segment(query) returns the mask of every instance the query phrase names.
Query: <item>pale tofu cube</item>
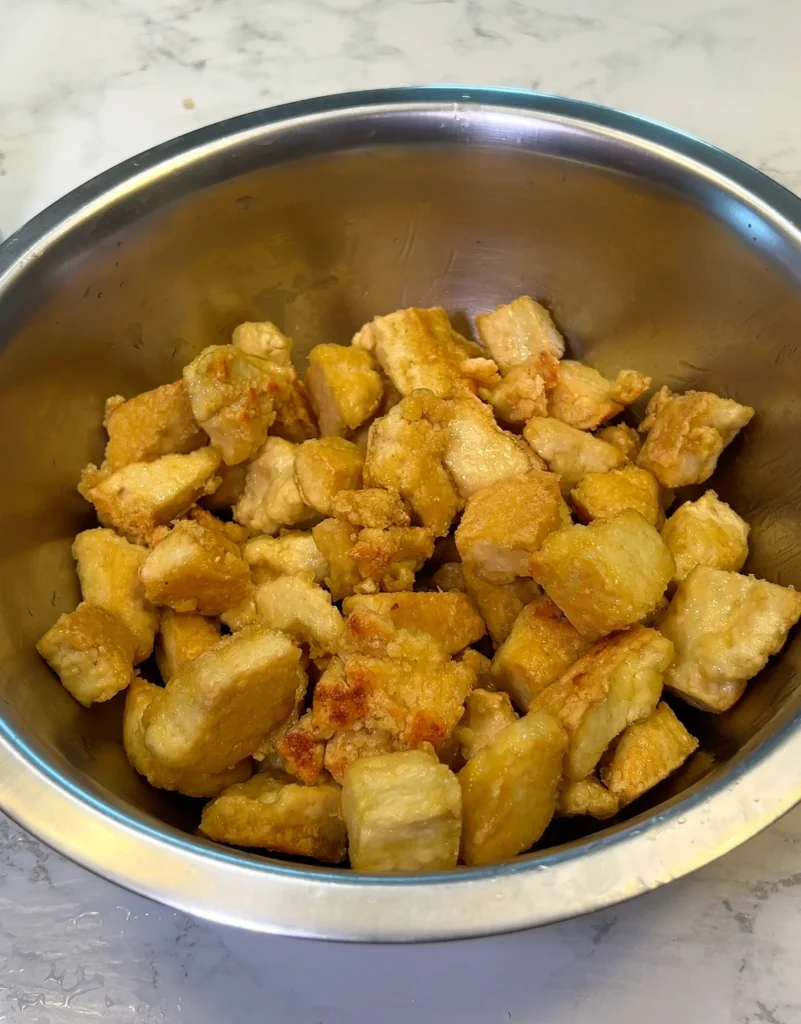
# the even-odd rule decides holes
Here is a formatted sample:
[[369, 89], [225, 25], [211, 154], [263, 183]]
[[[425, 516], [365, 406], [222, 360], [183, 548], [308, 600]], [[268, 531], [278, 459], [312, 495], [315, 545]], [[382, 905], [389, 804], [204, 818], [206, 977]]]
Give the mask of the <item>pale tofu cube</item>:
[[507, 692], [520, 712], [526, 712], [534, 698], [555, 681], [589, 649], [590, 644], [571, 624], [548, 598], [540, 597], [525, 606], [515, 620], [508, 637], [498, 649], [492, 663], [492, 677], [497, 688]]
[[638, 464], [653, 473], [663, 486], [671, 488], [703, 483], [713, 474], [721, 452], [753, 417], [755, 410], [729, 399], [721, 398], [713, 393], [690, 391], [678, 396], [664, 386], [650, 401], [640, 428], [647, 436], [637, 459]]
[[120, 396], [110, 397], [106, 403], [104, 424], [108, 433], [103, 469], [113, 471], [131, 463], [148, 462], [167, 454], [187, 454], [207, 444], [208, 439], [195, 420], [183, 380], [137, 395], [127, 401]]
[[544, 351], [525, 363], [510, 370], [494, 389], [482, 392], [482, 396], [490, 403], [498, 419], [509, 424], [519, 424], [524, 423], [533, 416], [548, 416], [548, 393], [556, 384], [559, 378], [559, 360], [549, 352]]
[[697, 501], [687, 501], [672, 514], [663, 527], [662, 538], [673, 556], [676, 568], [675, 581], [680, 582], [699, 564], [727, 571], [738, 571], [747, 559], [749, 526], [729, 505], [719, 499], [714, 491], [709, 490]]
[[302, 785], [287, 777], [260, 773], [247, 781], [230, 787], [204, 808], [199, 829], [212, 840], [244, 847], [255, 847], [277, 852], [316, 859], [325, 863], [338, 864], [346, 858], [346, 829], [341, 813], [341, 795], [339, 786], [331, 782], [313, 786]]
[[252, 625], [222, 640], [187, 664], [173, 677], [145, 714], [145, 745], [152, 755], [172, 768], [190, 768], [205, 772], [220, 772], [255, 752], [270, 729], [289, 715], [307, 684], [299, 649], [286, 635], [259, 625]]
[[655, 610], [674, 573], [673, 559], [657, 531], [637, 511], [627, 510], [609, 519], [596, 521], [587, 526], [570, 526], [549, 535], [538, 552], [531, 557], [530, 573], [581, 634], [593, 640], [640, 621]]
[[441, 643], [447, 654], [455, 654], [481, 639], [485, 632], [485, 625], [470, 599], [463, 593], [413, 592], [389, 594], [359, 595], [346, 598], [343, 603], [343, 612], [347, 617], [367, 611], [387, 616], [397, 629], [419, 630], [427, 633]]
[[558, 367], [558, 379], [548, 395], [548, 415], [581, 430], [593, 430], [603, 423], [615, 417], [647, 391], [651, 384], [651, 378], [633, 370], [622, 370], [614, 381], [608, 379], [592, 367], [574, 360], [563, 360]]
[[[565, 782], [560, 791], [556, 811], [557, 817], [589, 816], [603, 821], [615, 816], [621, 808], [617, 798], [595, 777], [590, 776], [581, 780]], [[642, 726], [636, 725], [629, 728], [637, 729]]]
[[351, 442], [338, 437], [324, 437], [320, 439], [306, 441], [300, 447], [295, 462], [295, 477], [301, 496], [306, 504], [322, 515], [331, 517], [333, 500], [340, 491], [361, 488], [364, 458], [358, 448]]
[[200, 503], [204, 508], [215, 511], [230, 509], [238, 502], [242, 495], [245, 485], [247, 466], [243, 464], [232, 466], [221, 464], [217, 472], [220, 483], [213, 492], [200, 499]]
[[147, 553], [147, 549], [129, 542], [111, 530], [99, 528], [85, 531], [77, 535], [71, 550], [76, 561], [83, 599], [90, 604], [103, 608], [125, 624], [136, 640], [135, 665], [144, 660], [152, 653], [158, 618], [156, 611], [147, 599], [138, 573]]
[[470, 568], [463, 565], [462, 572], [467, 594], [473, 600], [487, 627], [495, 648], [499, 647], [508, 637], [517, 618], [523, 608], [542, 593], [541, 588], [531, 579], [520, 578], [511, 583], [499, 586], [488, 583], [480, 578]]
[[777, 653], [785, 643], [789, 631], [801, 616], [801, 592], [747, 576], [699, 565], [680, 584], [667, 610], [657, 623], [657, 628], [674, 643], [677, 657], [665, 677], [665, 685], [689, 703], [704, 710], [715, 712], [725, 711], [741, 697], [749, 680], [764, 668], [769, 657]]
[[355, 592], [356, 588], [361, 584], [362, 578], [359, 567], [352, 557], [351, 553], [360, 533], [359, 529], [339, 520], [331, 518], [325, 520], [314, 527], [311, 532], [316, 545], [326, 564], [326, 571], [324, 581], [331, 594], [334, 601], [339, 601]]
[[283, 334], [276, 325], [268, 321], [261, 322], [246, 322], [239, 325], [234, 329], [232, 336], [232, 344], [248, 354], [257, 356], [278, 366], [290, 366], [293, 343], [289, 337]]
[[304, 501], [296, 481], [295, 469], [297, 457], [301, 446], [277, 437], [269, 437], [247, 468], [244, 490], [234, 509], [234, 518], [254, 532], [273, 535], [278, 533], [282, 526], [310, 525], [319, 520], [319, 515]]
[[543, 352], [548, 353], [560, 360], [565, 353], [565, 342], [547, 310], [528, 296], [521, 296], [508, 304], [499, 306], [493, 312], [476, 316], [476, 326], [479, 337], [504, 375]]
[[287, 531], [277, 537], [265, 536], [255, 537], [245, 543], [242, 548], [243, 556], [250, 566], [264, 576], [274, 577], [310, 572], [317, 583], [322, 583], [328, 571], [328, 566], [316, 544], [311, 531]]
[[365, 423], [378, 409], [383, 393], [383, 381], [370, 354], [362, 349], [331, 344], [321, 344], [312, 349], [309, 355], [309, 367], [306, 377], [306, 383], [319, 423], [321, 437], [341, 436]]
[[344, 623], [339, 609], [332, 605], [331, 594], [315, 583], [312, 573], [304, 573], [288, 576], [284, 576], [262, 583], [256, 591], [256, 606], [264, 624], [287, 633], [310, 646], [313, 659], [337, 651], [344, 637]]
[[308, 711], [293, 722], [277, 738], [275, 744], [275, 754], [281, 759], [283, 770], [299, 778], [307, 785], [315, 785], [322, 778], [324, 766], [325, 742], [317, 739], [314, 734], [312, 712]]
[[197, 614], [176, 612], [166, 607], [161, 614], [159, 632], [156, 643], [156, 660], [162, 679], [166, 683], [186, 664], [217, 643], [222, 638], [218, 621]]
[[253, 765], [249, 758], [245, 758], [231, 768], [215, 773], [205, 773], [188, 769], [175, 769], [161, 763], [150, 752], [144, 742], [144, 731], [143, 718], [152, 701], [162, 694], [161, 688], [135, 675], [128, 687], [123, 715], [123, 745], [129, 761], [136, 771], [147, 779], [149, 785], [162, 789], [179, 792], [189, 797], [204, 798], [216, 796], [229, 786], [246, 781], [252, 773]]
[[606, 786], [622, 807], [636, 799], [665, 779], [683, 763], [698, 748], [698, 740], [690, 734], [668, 705], [662, 701], [650, 716], [641, 722], [630, 726], [623, 732], [614, 748], [610, 762], [602, 768], [601, 775]]
[[555, 682], [540, 693], [531, 704], [531, 711], [544, 711], [558, 718], [571, 740], [565, 759], [565, 775], [569, 780], [578, 781], [591, 774], [608, 746], [627, 726], [643, 720], [656, 708], [662, 691], [663, 677], [673, 658], [673, 644], [656, 630], [641, 626], [611, 635], [596, 644], [580, 658]]
[[527, 423], [523, 433], [526, 440], [547, 465], [550, 470], [559, 475], [563, 493], [568, 494], [589, 473], [605, 473], [625, 464], [626, 458], [618, 448], [594, 436], [551, 417], [534, 417]]
[[353, 526], [386, 529], [392, 526], [410, 526], [411, 518], [402, 499], [397, 491], [378, 488], [365, 488], [358, 490], [341, 490], [335, 496], [332, 502], [332, 513], [335, 518], [343, 520]]
[[454, 736], [459, 746], [461, 755], [465, 762], [469, 760], [489, 743], [504, 729], [518, 720], [507, 694], [476, 688], [467, 696], [464, 713], [454, 732]]
[[461, 522], [455, 534], [456, 544], [464, 565], [485, 581], [497, 585], [511, 583], [518, 577], [528, 576], [530, 556], [539, 549], [549, 534], [571, 522], [569, 511], [561, 495], [558, 478], [550, 472], [532, 470], [524, 475], [505, 480], [480, 490], [468, 500]]
[[57, 621], [38, 641], [37, 650], [59, 677], [62, 684], [74, 698], [87, 707], [94, 703], [108, 700], [128, 685], [133, 675], [135, 640], [128, 627], [105, 609], [82, 602], [75, 611], [61, 615]]
[[595, 433], [598, 438], [614, 446], [624, 455], [627, 461], [634, 462], [642, 446], [642, 439], [636, 430], [627, 424], [622, 423], [603, 427]]
[[102, 475], [94, 480], [85, 472], [84, 481], [89, 485], [79, 488], [84, 497], [94, 505], [101, 523], [118, 531], [133, 542], [147, 543], [153, 530], [170, 522], [187, 511], [199, 498], [216, 490], [220, 479], [215, 475], [221, 460], [220, 453], [213, 447], [207, 446], [191, 453], [166, 455], [148, 463], [132, 463], [108, 475]]
[[605, 473], [591, 473], [586, 475], [575, 489], [571, 490], [571, 501], [578, 517], [584, 524], [601, 519], [608, 519], [627, 509], [634, 509], [659, 530], [664, 522], [663, 500], [659, 483], [651, 473], [636, 466], [629, 464]]
[[532, 711], [500, 732], [470, 759], [458, 775], [462, 793], [463, 819], [460, 857], [467, 865], [486, 865], [509, 860], [530, 848], [541, 836], [553, 816], [567, 743], [566, 731], [552, 715]]
[[461, 827], [461, 795], [459, 783], [453, 773], [429, 754], [419, 751], [402, 751], [357, 759], [346, 772], [342, 792], [342, 812], [347, 828], [350, 861], [353, 869], [360, 872], [379, 873], [431, 871], [456, 867]]
[[420, 527], [391, 527], [385, 530], [363, 528], [350, 552], [350, 556], [357, 565], [362, 581], [355, 588], [359, 593], [395, 592], [413, 589], [415, 574], [433, 553], [434, 541], [431, 531]]

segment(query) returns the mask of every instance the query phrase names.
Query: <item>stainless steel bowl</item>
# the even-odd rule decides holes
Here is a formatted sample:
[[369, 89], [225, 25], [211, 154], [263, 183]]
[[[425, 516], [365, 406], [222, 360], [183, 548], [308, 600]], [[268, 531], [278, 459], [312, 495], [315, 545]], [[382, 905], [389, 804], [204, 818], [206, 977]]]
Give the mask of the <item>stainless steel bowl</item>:
[[674, 387], [711, 388], [757, 407], [757, 419], [724, 458], [715, 486], [753, 525], [749, 570], [776, 582], [801, 586], [801, 201], [738, 160], [661, 125], [575, 101], [511, 92], [442, 88], [342, 95], [254, 113], [185, 136], [120, 165], [56, 203], [0, 247], [0, 474], [4, 487], [0, 511], [0, 773], [3, 808], [39, 838], [103, 876], [168, 904], [215, 920], [259, 930], [348, 939], [411, 940], [474, 935], [528, 927], [608, 906], [683, 875], [727, 851], [776, 819], [801, 798], [798, 670], [801, 640], [796, 639], [725, 716], [686, 715], [703, 746], [683, 772], [629, 819], [594, 835], [553, 832], [555, 847], [499, 867], [403, 878], [365, 877], [224, 849], [194, 834], [198, 807], [150, 788], [130, 769], [121, 748], [121, 701], [82, 711], [37, 658], [33, 644], [59, 612], [73, 608], [78, 596], [69, 543], [92, 518], [74, 489], [80, 468], [100, 455], [103, 400], [116, 392], [130, 395], [176, 377], [181, 366], [207, 344], [227, 340], [233, 325], [247, 319], [275, 319], [306, 349], [316, 341], [344, 341], [372, 315], [406, 305], [444, 304], [462, 319], [524, 292], [546, 299], [577, 352], [604, 371], [631, 365]]

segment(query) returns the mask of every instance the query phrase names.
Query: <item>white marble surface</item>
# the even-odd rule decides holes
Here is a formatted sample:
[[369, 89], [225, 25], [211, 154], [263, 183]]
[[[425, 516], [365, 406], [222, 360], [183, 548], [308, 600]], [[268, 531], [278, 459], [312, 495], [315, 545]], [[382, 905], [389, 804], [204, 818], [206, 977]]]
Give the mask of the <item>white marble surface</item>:
[[[801, 192], [801, 134], [799, 127], [801, 4], [796, 0], [482, 0], [0, 0], [0, 232], [6, 234], [57, 196], [128, 155], [188, 129], [254, 108], [317, 93], [383, 85], [455, 82], [531, 87], [603, 102], [666, 120], [735, 152]], [[60, 1024], [74, 1021], [315, 1024], [445, 1024], [617, 1022], [740, 1024], [795, 1024], [801, 1020], [801, 988], [797, 952], [801, 913], [801, 809], [722, 861], [671, 887], [605, 914], [517, 936], [424, 948], [349, 947], [248, 935], [199, 922], [129, 894], [74, 866], [0, 818], [0, 1020]]]

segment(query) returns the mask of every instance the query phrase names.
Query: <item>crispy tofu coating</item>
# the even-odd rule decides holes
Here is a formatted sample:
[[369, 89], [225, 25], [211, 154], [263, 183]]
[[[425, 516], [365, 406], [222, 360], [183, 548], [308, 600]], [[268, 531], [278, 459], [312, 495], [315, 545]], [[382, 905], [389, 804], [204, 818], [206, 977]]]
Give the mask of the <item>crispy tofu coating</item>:
[[634, 510], [626, 510], [611, 518], [596, 521], [587, 526], [570, 526], [549, 535], [530, 563], [531, 574], [582, 635], [593, 641], [641, 620], [656, 609], [674, 573], [673, 559], [656, 529]]
[[531, 579], [520, 578], [506, 585], [494, 585], [483, 580], [467, 566], [462, 565], [462, 575], [468, 596], [473, 600], [486, 625], [495, 648], [499, 647], [508, 637], [515, 621], [523, 608], [542, 593], [541, 588]]
[[220, 625], [216, 620], [191, 613], [178, 613], [169, 608], [164, 608], [161, 614], [155, 654], [159, 671], [164, 682], [168, 682], [183, 666], [217, 643], [221, 637]]
[[[561, 788], [557, 802], [556, 815], [560, 817], [590, 816], [599, 820], [606, 820], [616, 815], [620, 808], [619, 800], [597, 779], [591, 775], [582, 780], [565, 782]], [[630, 728], [639, 728], [638, 725]]]
[[187, 664], [170, 679], [160, 696], [153, 701], [144, 718], [145, 745], [153, 756], [172, 768], [190, 768], [205, 772], [220, 772], [255, 752], [270, 729], [290, 714], [307, 682], [300, 660], [300, 649], [284, 634], [256, 624], [225, 638]]
[[261, 536], [255, 537], [245, 543], [242, 548], [243, 556], [248, 564], [265, 578], [310, 572], [317, 583], [321, 583], [327, 574], [328, 566], [316, 544], [311, 531], [287, 531], [277, 537]]
[[389, 617], [396, 629], [418, 630], [429, 634], [439, 641], [448, 654], [455, 654], [481, 639], [485, 632], [485, 625], [472, 602], [465, 594], [454, 592], [449, 593], [431, 592], [405, 592], [392, 594], [359, 595], [347, 598], [343, 601], [343, 613], [347, 616], [365, 611], [370, 611]]
[[638, 464], [653, 473], [663, 486], [671, 488], [703, 483], [714, 473], [719, 455], [742, 428], [748, 424], [754, 415], [754, 409], [708, 392], [689, 391], [680, 395], [674, 394], [665, 386], [650, 399], [640, 430], [647, 435], [637, 459]]
[[665, 521], [660, 487], [653, 474], [634, 465], [628, 464], [620, 468], [603, 473], [588, 473], [571, 493], [571, 501], [578, 517], [585, 524], [595, 520], [608, 519], [627, 509], [635, 509], [652, 525], [659, 529]]
[[74, 612], [61, 615], [57, 621], [38, 641], [37, 650], [59, 677], [63, 685], [74, 698], [87, 707], [94, 703], [108, 700], [128, 685], [132, 677], [136, 640], [124, 623], [104, 609], [83, 601]]
[[234, 508], [234, 518], [254, 532], [275, 535], [284, 526], [310, 525], [319, 519], [319, 515], [304, 500], [297, 484], [295, 470], [297, 458], [301, 447], [278, 437], [269, 437], [247, 468], [244, 491]]
[[626, 463], [626, 458], [618, 448], [600, 439], [551, 417], [533, 417], [527, 424], [523, 432], [526, 440], [547, 465], [550, 470], [559, 475], [563, 492], [567, 495], [589, 473], [605, 473]]
[[385, 530], [366, 528], [361, 530], [356, 541], [350, 551], [350, 556], [355, 563], [362, 580], [355, 588], [359, 593], [394, 592], [411, 590], [415, 581], [415, 575], [433, 552], [434, 540], [430, 530], [418, 527], [391, 527]]
[[212, 493], [219, 486], [219, 478], [215, 475], [220, 463], [220, 454], [214, 447], [206, 446], [191, 453], [166, 455], [148, 463], [132, 463], [108, 475], [88, 467], [82, 478], [81, 494], [94, 505], [101, 523], [116, 530], [135, 543], [147, 543], [153, 531], [183, 514], [203, 495]]
[[330, 593], [316, 583], [311, 573], [294, 574], [261, 583], [256, 593], [256, 605], [261, 618], [265, 625], [280, 630], [309, 645], [311, 656], [315, 658], [337, 651], [344, 636], [344, 625], [340, 611], [333, 605]]
[[191, 797], [214, 797], [233, 784], [244, 782], [252, 773], [252, 761], [247, 757], [231, 768], [214, 773], [205, 773], [191, 769], [172, 768], [161, 763], [150, 752], [144, 742], [143, 718], [152, 701], [162, 694], [161, 688], [135, 675], [128, 687], [123, 715], [123, 745], [129, 761], [136, 771], [145, 777], [151, 786], [162, 789], [176, 791]]
[[538, 597], [525, 606], [515, 620], [508, 637], [498, 649], [492, 663], [492, 677], [497, 688], [506, 692], [521, 712], [527, 711], [533, 699], [557, 679], [589, 649], [590, 644], [570, 623], [552, 601], [545, 597]]
[[508, 304], [499, 306], [493, 312], [476, 316], [476, 326], [479, 337], [504, 375], [545, 351], [559, 360], [564, 355], [565, 344], [550, 315], [544, 307], [527, 296], [521, 296]]
[[749, 526], [729, 505], [719, 499], [714, 491], [709, 490], [698, 501], [689, 501], [680, 506], [666, 522], [662, 531], [662, 538], [673, 556], [676, 568], [675, 583], [685, 579], [698, 564], [728, 571], [738, 571], [747, 559]]
[[261, 322], [246, 322], [239, 325], [234, 329], [232, 336], [232, 344], [248, 354], [259, 357], [278, 366], [291, 366], [291, 354], [293, 346], [293, 342], [288, 336], [284, 335], [276, 325], [268, 321]]
[[358, 759], [346, 772], [342, 792], [342, 812], [347, 828], [350, 861], [354, 870], [362, 872], [411, 872], [456, 867], [461, 827], [461, 795], [459, 783], [451, 771], [428, 754], [420, 751], [403, 751]]
[[355, 444], [338, 437], [325, 437], [315, 440], [310, 440], [301, 445], [295, 460], [295, 477], [302, 498], [306, 504], [322, 515], [330, 517], [334, 498], [342, 491], [356, 490], [361, 487], [364, 457]]
[[84, 600], [111, 613], [128, 627], [136, 641], [135, 665], [144, 660], [152, 653], [158, 618], [156, 611], [146, 597], [139, 575], [140, 568], [147, 554], [147, 549], [129, 542], [111, 530], [99, 528], [85, 531], [77, 535], [72, 548]]
[[663, 676], [674, 657], [673, 643], [655, 630], [640, 625], [612, 635], [593, 646], [556, 681], [540, 693], [531, 704], [531, 710], [545, 711], [557, 718], [566, 730], [570, 741], [565, 760], [565, 774], [568, 779], [578, 781], [591, 774], [608, 746], [627, 726], [643, 720], [656, 708], [662, 691]]
[[206, 616], [216, 616], [243, 600], [247, 594], [250, 572], [248, 565], [242, 557], [239, 547], [221, 530], [209, 528], [191, 520], [182, 520], [161, 540], [149, 552], [141, 565], [140, 576], [147, 599], [156, 605], [167, 606], [178, 612], [194, 612]]
[[318, 429], [316, 417], [306, 386], [293, 366], [279, 366], [267, 363], [268, 385], [274, 398], [275, 412], [275, 420], [269, 428], [269, 434], [295, 443], [299, 443], [318, 436]]
[[[381, 755], [407, 749], [402, 741], [386, 730], [378, 727], [367, 728], [357, 725], [352, 728], [343, 730], [337, 733], [324, 744], [324, 768], [338, 783], [342, 784], [348, 769], [359, 758]], [[423, 745], [424, 750], [428, 745]]]
[[482, 397], [486, 399], [492, 407], [498, 419], [509, 424], [519, 424], [524, 423], [533, 416], [548, 416], [548, 393], [555, 386], [559, 379], [559, 361], [550, 351], [543, 351], [524, 363], [509, 370], [499, 384], [491, 390], [482, 392]]
[[541, 836], [554, 814], [563, 761], [568, 743], [565, 730], [553, 716], [539, 711], [533, 711], [498, 733], [472, 757], [458, 775], [462, 793], [463, 823], [461, 842], [461, 858], [468, 866], [499, 863], [510, 859], [530, 848]]
[[596, 437], [612, 445], [622, 453], [627, 461], [634, 462], [642, 446], [642, 439], [636, 430], [627, 424], [621, 423], [603, 427], [596, 432]]
[[661, 702], [650, 716], [640, 723], [631, 725], [622, 733], [609, 763], [601, 769], [602, 778], [609, 791], [622, 807], [636, 799], [665, 779], [683, 763], [698, 747], [698, 740], [689, 733], [666, 703]]
[[397, 491], [378, 488], [365, 488], [360, 490], [341, 490], [333, 497], [331, 511], [334, 517], [342, 520], [353, 526], [387, 529], [393, 526], [410, 526], [411, 518], [402, 499]]
[[309, 366], [305, 380], [319, 423], [321, 437], [338, 437], [357, 429], [371, 418], [378, 408], [384, 392], [384, 385], [370, 353], [362, 348], [348, 347], [332, 344], [321, 344], [312, 349], [309, 355]]
[[769, 657], [777, 653], [785, 643], [789, 631], [801, 616], [801, 592], [751, 577], [699, 564], [680, 584], [667, 610], [657, 623], [658, 629], [675, 644], [676, 657], [665, 678], [665, 685], [688, 702], [704, 710], [715, 712], [725, 711], [741, 697], [748, 681], [765, 666]]
[[185, 385], [182, 380], [143, 393], [128, 400], [116, 395], [106, 401], [104, 424], [108, 433], [103, 469], [111, 472], [131, 463], [148, 462], [167, 454], [187, 454], [207, 444], [209, 440], [194, 418]]
[[363, 581], [357, 564], [351, 556], [351, 552], [359, 536], [360, 530], [340, 520], [331, 518], [325, 520], [314, 527], [311, 532], [317, 548], [326, 564], [324, 581], [335, 602], [353, 594]]
[[530, 556], [539, 549], [548, 534], [570, 523], [570, 514], [561, 495], [558, 478], [554, 474], [539, 470], [532, 470], [524, 475], [500, 481], [477, 492], [468, 501], [460, 524], [455, 535], [457, 548], [464, 563], [480, 578], [496, 585], [511, 583], [517, 578], [529, 575]]
[[461, 755], [465, 762], [475, 755], [497, 736], [501, 731], [518, 720], [507, 694], [476, 688], [467, 696], [464, 713], [454, 732], [454, 736], [459, 746]]
[[327, 863], [336, 864], [344, 860], [346, 849], [346, 828], [342, 818], [340, 788], [331, 781], [312, 786], [304, 786], [289, 777], [260, 773], [247, 781], [230, 787], [204, 808], [200, 826], [202, 832], [215, 841], [312, 858]]
[[581, 430], [593, 430], [603, 423], [615, 417], [647, 391], [651, 384], [651, 378], [633, 370], [622, 370], [614, 381], [608, 379], [592, 367], [574, 360], [563, 360], [558, 366], [558, 380], [548, 394], [548, 415]]
[[326, 746], [324, 741], [318, 740], [314, 737], [312, 712], [309, 710], [295, 721], [289, 720], [289, 724], [275, 739], [275, 754], [281, 759], [283, 770], [299, 778], [307, 785], [315, 785], [323, 777], [324, 761]]

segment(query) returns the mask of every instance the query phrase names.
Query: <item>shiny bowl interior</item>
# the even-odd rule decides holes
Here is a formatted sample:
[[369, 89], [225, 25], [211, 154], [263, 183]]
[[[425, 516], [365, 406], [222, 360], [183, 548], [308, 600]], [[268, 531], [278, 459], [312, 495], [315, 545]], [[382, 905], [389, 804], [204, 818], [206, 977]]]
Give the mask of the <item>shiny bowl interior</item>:
[[756, 407], [758, 416], [722, 459], [713, 485], [753, 526], [748, 572], [801, 588], [801, 201], [741, 162], [665, 127], [583, 103], [524, 94], [450, 88], [367, 93], [307, 102], [255, 113], [183, 137], [118, 166], [57, 203], [0, 247], [0, 466], [5, 487], [0, 505], [0, 794], [5, 809], [45, 841], [122, 885], [202, 915], [251, 928], [340, 938], [402, 940], [476, 934], [530, 926], [611, 904], [685, 873], [732, 847], [786, 811], [801, 795], [801, 743], [797, 731], [801, 639], [795, 637], [729, 713], [714, 717], [686, 709], [683, 718], [702, 746], [679, 774], [591, 839], [581, 825], [550, 832], [551, 848], [506, 866], [427, 877], [376, 879], [223, 849], [193, 834], [200, 812], [195, 802], [152, 789], [129, 768], [120, 743], [122, 698], [84, 711], [62, 688], [33, 650], [38, 636], [79, 598], [70, 541], [94, 519], [75, 489], [81, 467], [102, 455], [102, 402], [110, 394], [131, 395], [172, 379], [203, 346], [224, 341], [243, 319], [273, 319], [293, 337], [301, 354], [320, 341], [348, 342], [354, 330], [374, 315], [404, 306], [444, 304], [465, 330], [475, 314], [524, 292], [546, 301], [577, 355], [606, 372], [634, 366], [673, 388], [712, 389]]

